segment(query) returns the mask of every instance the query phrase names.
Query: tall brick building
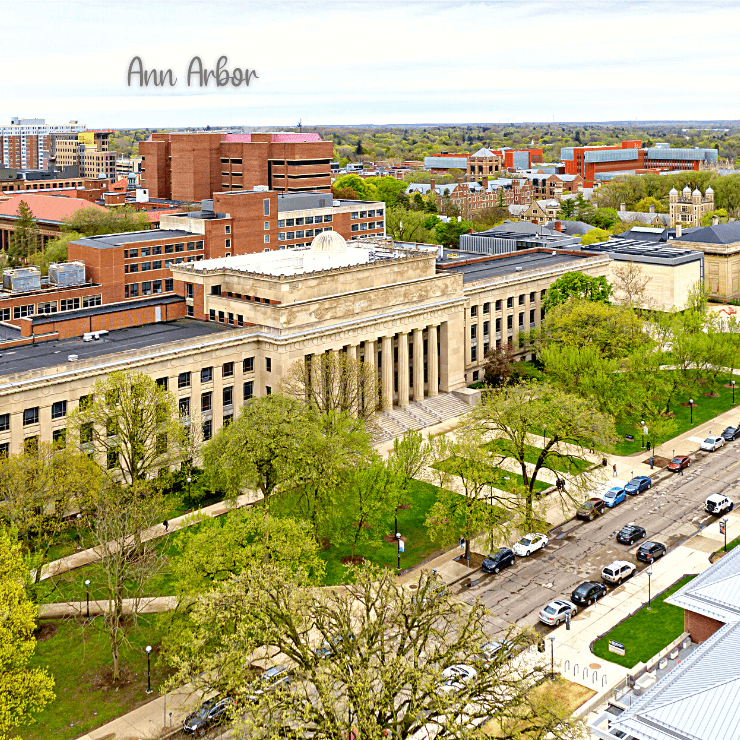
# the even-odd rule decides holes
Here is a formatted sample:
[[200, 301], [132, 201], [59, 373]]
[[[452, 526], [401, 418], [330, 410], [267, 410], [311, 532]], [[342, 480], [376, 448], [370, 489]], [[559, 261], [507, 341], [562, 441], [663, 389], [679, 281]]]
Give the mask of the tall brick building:
[[83, 132], [86, 126], [74, 122], [64, 125], [47, 125], [44, 119], [24, 119], [13, 117], [10, 125], [0, 126], [0, 166], [22, 169], [46, 169], [49, 163], [52, 134]]
[[149, 189], [151, 197], [190, 201], [210, 199], [215, 192], [242, 191], [264, 186], [277, 192], [329, 191], [331, 183], [330, 166], [333, 149], [332, 141], [322, 141], [316, 133], [278, 133], [231, 134], [213, 133], [153, 134], [150, 140], [139, 144], [142, 161], [141, 185]]

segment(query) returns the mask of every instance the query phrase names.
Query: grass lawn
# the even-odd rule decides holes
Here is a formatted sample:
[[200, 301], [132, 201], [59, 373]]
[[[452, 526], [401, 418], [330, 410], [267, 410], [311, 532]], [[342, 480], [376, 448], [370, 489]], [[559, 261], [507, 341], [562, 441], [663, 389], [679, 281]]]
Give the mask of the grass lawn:
[[[723, 387], [730, 382], [731, 375], [720, 375], [717, 382], [719, 397], [711, 397], [700, 393], [690, 396], [694, 399], [693, 414], [693, 425], [691, 421], [691, 407], [680, 405], [689, 400], [689, 395], [676, 395], [670, 404], [670, 411], [675, 414], [676, 429], [670, 434], [671, 438], [679, 435], [694, 427], [700, 426], [721, 413], [733, 408], [732, 395], [732, 389]], [[644, 436], [638, 424], [617, 421], [616, 428], [617, 434], [620, 439], [614, 446], [613, 452], [619, 455], [627, 455], [641, 451], [640, 443]], [[735, 392], [736, 400], [740, 406], [740, 384]], [[632, 434], [636, 437], [632, 443], [625, 440], [626, 434]], [[719, 427], [711, 430], [715, 434], [720, 434], [724, 429]], [[740, 423], [740, 409], [738, 409], [738, 417], [735, 421]]]
[[[586, 461], [575, 459], [572, 460], [553, 457], [552, 456], [547, 459], [547, 464], [550, 469], [560, 472], [568, 473], [574, 475], [579, 474], [589, 468], [592, 464]], [[506, 455], [512, 456], [509, 451], [510, 447], [508, 441], [499, 439], [486, 444], [484, 447], [495, 454]], [[532, 464], [536, 464], [543, 449], [530, 445], [525, 445], [525, 461]]]
[[[557, 713], [564, 717], [572, 715], [578, 708], [595, 695], [596, 691], [567, 680], [561, 676], [557, 676], [555, 680], [547, 680], [532, 690], [531, 697], [534, 707], [542, 706], [544, 710]], [[502, 731], [500, 723], [495, 719], [490, 721], [483, 726], [483, 731], [487, 736], [495, 738], [509, 737], [512, 728], [507, 728], [507, 732]], [[521, 736], [522, 740], [534, 737], [541, 737], [536, 731], [534, 735], [525, 731]], [[524, 730], [532, 719], [522, 721], [518, 731]]]
[[[630, 668], [641, 662], [646, 662], [683, 633], [684, 629], [684, 610], [679, 607], [664, 603], [664, 599], [690, 581], [695, 576], [686, 576], [661, 595], [653, 599], [649, 611], [644, 607], [614, 628], [606, 635], [593, 645], [593, 653], [603, 659]], [[625, 655], [621, 656], [608, 650], [608, 643], [610, 639], [625, 645]]]
[[35, 716], [35, 724], [19, 729], [18, 734], [24, 740], [72, 740], [158, 696], [146, 694], [147, 664], [144, 647], [148, 644], [153, 646], [152, 661], [152, 688], [156, 693], [162, 681], [170, 674], [157, 664], [156, 657], [166, 624], [164, 615], [149, 615], [141, 617], [129, 636], [129, 642], [122, 650], [122, 679], [117, 687], [112, 687], [110, 681], [110, 647], [106, 633], [94, 627], [82, 628], [75, 620], [58, 620], [51, 622], [42, 622], [35, 655], [30, 664], [35, 667], [47, 667], [54, 676], [56, 699], [42, 712]]

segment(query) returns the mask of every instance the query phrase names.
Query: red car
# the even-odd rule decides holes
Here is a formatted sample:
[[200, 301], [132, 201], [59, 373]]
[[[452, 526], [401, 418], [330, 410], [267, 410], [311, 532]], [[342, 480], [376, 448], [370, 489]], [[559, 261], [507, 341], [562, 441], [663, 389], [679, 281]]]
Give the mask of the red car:
[[680, 455], [674, 457], [670, 462], [667, 467], [668, 470], [675, 471], [679, 471], [689, 467], [691, 462], [690, 457], [684, 455]]

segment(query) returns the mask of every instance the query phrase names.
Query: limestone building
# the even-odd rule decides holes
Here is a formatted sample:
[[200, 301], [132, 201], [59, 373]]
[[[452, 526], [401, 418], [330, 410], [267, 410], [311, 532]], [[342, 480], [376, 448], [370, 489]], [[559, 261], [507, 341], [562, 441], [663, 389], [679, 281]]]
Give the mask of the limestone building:
[[344, 352], [378, 368], [383, 405], [395, 407], [397, 427], [384, 427], [390, 435], [440, 421], [445, 398], [481, 377], [486, 350], [510, 341], [522, 357], [532, 350], [519, 345], [519, 333], [538, 326], [543, 318], [542, 300], [549, 285], [564, 273], [576, 269], [592, 275], [608, 275], [610, 256], [579, 251], [534, 249], [496, 257], [469, 253], [438, 261], [438, 249], [398, 244], [382, 238], [348, 242], [331, 230], [315, 237], [310, 248], [248, 254], [171, 265], [175, 293], [193, 318], [153, 322], [145, 326], [110, 330], [95, 340], [71, 339], [23, 345], [0, 357], [0, 451], [17, 452], [30, 440], [48, 442], [63, 436], [66, 416], [91, 389], [97, 378], [119, 369], [142, 370], [175, 393], [183, 417], [197, 419], [207, 440], [250, 399], [279, 391], [290, 365], [329, 352]]
[[701, 217], [714, 210], [714, 190], [708, 186], [704, 195], [697, 189], [692, 192], [687, 185], [680, 194], [675, 187], [669, 193], [670, 226], [675, 226], [679, 224], [684, 228], [701, 226]]

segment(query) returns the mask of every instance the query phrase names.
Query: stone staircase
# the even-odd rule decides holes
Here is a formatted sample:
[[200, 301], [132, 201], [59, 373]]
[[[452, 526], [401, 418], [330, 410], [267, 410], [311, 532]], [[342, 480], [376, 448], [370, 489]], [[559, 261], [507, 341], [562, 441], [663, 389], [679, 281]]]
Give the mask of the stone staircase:
[[431, 426], [461, 415], [470, 410], [470, 406], [459, 399], [451, 393], [443, 393], [436, 397], [426, 399], [422, 401], [415, 401], [405, 407], [396, 406], [377, 415], [374, 420], [375, 426], [373, 437], [377, 443], [389, 441], [401, 436], [409, 429], [418, 430]]

